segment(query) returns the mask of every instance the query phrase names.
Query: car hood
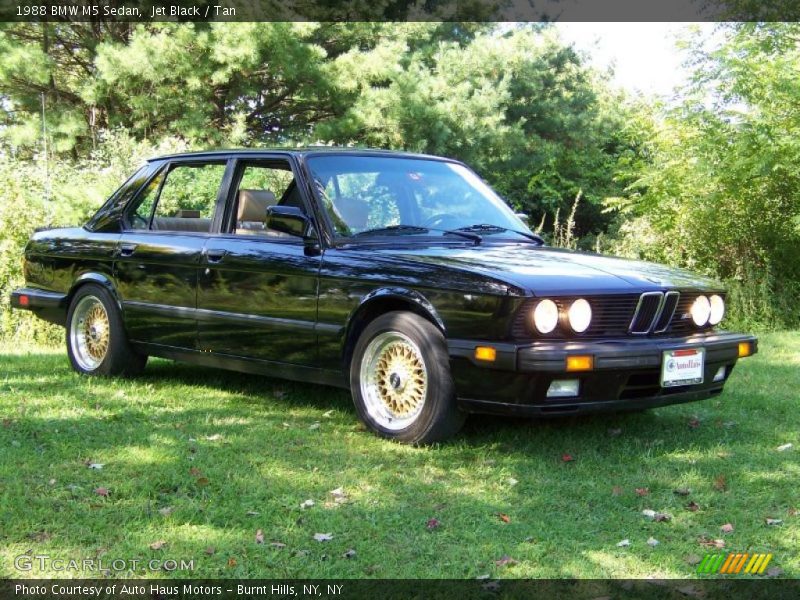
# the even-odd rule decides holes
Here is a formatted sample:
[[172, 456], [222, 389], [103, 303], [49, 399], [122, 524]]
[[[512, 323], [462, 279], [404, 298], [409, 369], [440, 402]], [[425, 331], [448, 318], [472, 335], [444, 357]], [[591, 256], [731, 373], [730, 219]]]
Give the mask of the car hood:
[[516, 287], [518, 292], [536, 295], [562, 295], [598, 293], [623, 293], [670, 289], [717, 291], [722, 289], [718, 281], [683, 270], [648, 262], [540, 246], [526, 243], [520, 244], [491, 243], [472, 247], [434, 246], [409, 247], [389, 250], [375, 249], [380, 254], [386, 252], [413, 262], [483, 274]]

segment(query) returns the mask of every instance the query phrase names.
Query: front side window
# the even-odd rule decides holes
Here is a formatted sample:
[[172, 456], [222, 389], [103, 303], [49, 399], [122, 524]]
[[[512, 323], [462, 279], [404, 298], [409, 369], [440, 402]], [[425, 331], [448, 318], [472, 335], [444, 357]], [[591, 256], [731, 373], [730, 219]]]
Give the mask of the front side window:
[[175, 164], [174, 165], [151, 180], [141, 194], [129, 221], [132, 229], [148, 229], [160, 231], [182, 231], [206, 233], [210, 232], [218, 194], [226, 167], [225, 163]]
[[530, 233], [527, 227], [495, 193], [472, 171], [460, 164], [443, 161], [411, 158], [331, 155], [310, 157], [307, 161], [319, 195], [338, 235], [349, 236], [363, 234], [386, 235], [408, 234], [478, 228], [485, 231], [492, 227], [499, 231]]
[[267, 209], [273, 206], [293, 206], [305, 211], [294, 176], [288, 161], [275, 160], [267, 163], [245, 163], [241, 168], [239, 181], [234, 200], [234, 209], [235, 221], [233, 225], [233, 234], [244, 235], [292, 239], [288, 234], [269, 229], [267, 222]]

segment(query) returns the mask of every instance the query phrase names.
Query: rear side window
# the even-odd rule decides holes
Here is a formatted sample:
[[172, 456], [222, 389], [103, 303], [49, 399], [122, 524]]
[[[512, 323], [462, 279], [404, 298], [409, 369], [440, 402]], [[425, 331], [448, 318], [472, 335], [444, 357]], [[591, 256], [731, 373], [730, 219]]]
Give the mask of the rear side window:
[[185, 231], [206, 233], [210, 232], [218, 194], [226, 167], [225, 163], [176, 164], [153, 179], [141, 193], [138, 204], [130, 219], [130, 226], [134, 229], [147, 229], [159, 231]]

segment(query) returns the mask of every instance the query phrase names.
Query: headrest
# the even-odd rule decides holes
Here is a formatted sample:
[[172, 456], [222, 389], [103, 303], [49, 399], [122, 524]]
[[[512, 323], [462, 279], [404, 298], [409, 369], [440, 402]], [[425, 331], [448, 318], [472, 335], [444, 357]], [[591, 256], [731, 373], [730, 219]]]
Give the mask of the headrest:
[[238, 197], [237, 221], [254, 221], [265, 222], [266, 218], [267, 208], [278, 203], [275, 196], [270, 190], [240, 189]]
[[369, 206], [367, 202], [357, 198], [344, 196], [335, 199], [335, 207], [338, 213], [351, 230], [358, 230], [366, 227], [369, 215]]

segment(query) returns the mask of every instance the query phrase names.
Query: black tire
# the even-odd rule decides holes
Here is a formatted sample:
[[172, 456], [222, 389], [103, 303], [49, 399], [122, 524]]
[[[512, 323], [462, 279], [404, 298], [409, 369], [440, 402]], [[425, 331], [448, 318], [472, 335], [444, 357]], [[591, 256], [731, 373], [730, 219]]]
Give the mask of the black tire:
[[[350, 365], [350, 385], [355, 405], [359, 416], [366, 426], [381, 437], [414, 444], [428, 444], [446, 439], [457, 433], [464, 423], [467, 414], [457, 407], [454, 387], [449, 366], [449, 358], [444, 337], [439, 329], [427, 320], [411, 312], [395, 311], [380, 316], [368, 324], [356, 342]], [[376, 411], [380, 412], [381, 406], [376, 409], [376, 401], [366, 399], [361, 374], [371, 362], [369, 357], [364, 354], [369, 350], [372, 357], [374, 344], [395, 335], [403, 336], [399, 343], [404, 344], [406, 339], [413, 342], [413, 357], [422, 359], [425, 373], [424, 395], [420, 392], [419, 397], [424, 397], [420, 407], [408, 423], [397, 429], [406, 419], [397, 420], [391, 428], [386, 426], [387, 418], [375, 417]], [[373, 399], [381, 395], [376, 393], [371, 394], [368, 381], [365, 392]], [[387, 381], [400, 381], [393, 372]], [[389, 386], [383, 376], [384, 388]], [[390, 347], [393, 342], [387, 342]], [[378, 386], [371, 388], [377, 390]]]
[[[66, 339], [67, 351], [71, 366], [78, 373], [93, 376], [119, 376], [128, 377], [136, 375], [143, 371], [148, 357], [135, 351], [129, 344], [120, 312], [115, 301], [108, 290], [98, 284], [86, 284], [77, 289], [71, 301], [66, 322]], [[101, 305], [107, 318], [107, 339], [104, 352], [98, 351], [94, 353], [86, 349], [87, 343], [82, 345], [78, 338], [80, 315], [76, 320], [76, 310], [84, 311], [88, 307], [101, 313], [96, 303]], [[100, 329], [104, 329], [102, 319], [100, 319]]]

